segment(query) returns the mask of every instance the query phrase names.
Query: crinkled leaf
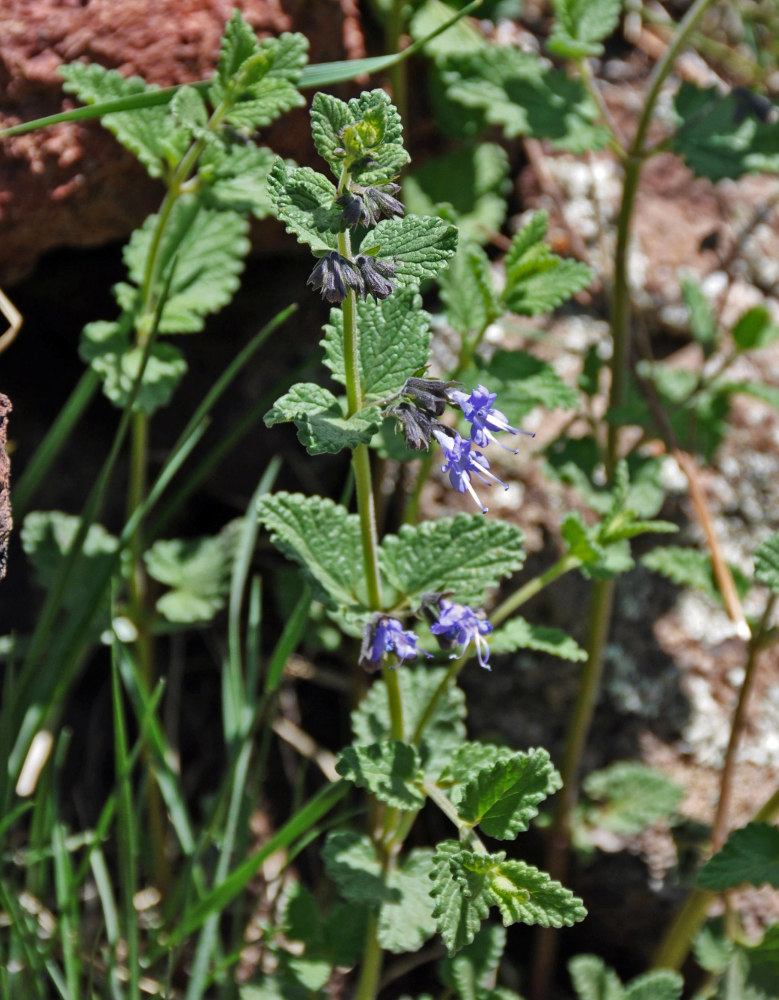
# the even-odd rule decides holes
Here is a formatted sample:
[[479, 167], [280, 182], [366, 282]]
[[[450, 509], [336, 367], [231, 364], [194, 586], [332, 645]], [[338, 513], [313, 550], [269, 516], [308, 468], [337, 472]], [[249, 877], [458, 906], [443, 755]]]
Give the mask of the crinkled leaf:
[[200, 176], [207, 185], [204, 191], [204, 199], [206, 204], [240, 213], [251, 212], [258, 220], [272, 214], [273, 208], [268, 188], [268, 181], [271, 168], [275, 160], [275, 154], [266, 147], [234, 144], [225, 148], [210, 146], [205, 150], [201, 159]]
[[[659, 573], [678, 585], [701, 591], [711, 600], [722, 603], [722, 599], [713, 570], [710, 555], [695, 549], [676, 546], [658, 546], [642, 557], [641, 562], [646, 568]], [[744, 596], [749, 587], [749, 582], [743, 573], [736, 567], [731, 564], [730, 569], [739, 595]]]
[[488, 892], [492, 900], [498, 907], [505, 926], [519, 922], [547, 927], [570, 926], [586, 917], [586, 911], [581, 900], [558, 882], [551, 879], [549, 875], [519, 860], [503, 860], [490, 872]]
[[[87, 325], [83, 331], [78, 353], [100, 376], [106, 396], [120, 409], [127, 405], [145, 353], [144, 349], [131, 345], [126, 323], [97, 321]], [[166, 406], [187, 369], [183, 354], [171, 343], [156, 341], [151, 348], [133, 408], [150, 416], [158, 408]]]
[[[418, 748], [421, 766], [426, 776], [437, 778], [455, 750], [465, 738], [464, 718], [466, 713], [463, 691], [454, 684], [448, 684], [444, 694], [438, 699], [422, 733]], [[438, 689], [447, 672], [446, 668], [429, 668], [411, 669], [406, 667], [397, 673], [403, 705], [404, 739], [411, 740], [433, 695]], [[383, 681], [376, 681], [358, 707], [352, 714], [352, 723], [356, 742], [366, 744], [391, 740], [391, 728], [386, 687]]]
[[285, 223], [287, 231], [296, 236], [299, 242], [306, 243], [316, 252], [336, 249], [342, 209], [335, 204], [336, 190], [332, 183], [323, 175], [307, 167], [289, 167], [278, 157], [271, 169], [268, 182], [270, 197], [278, 218]]
[[[161, 177], [167, 168], [177, 162], [185, 152], [191, 137], [190, 129], [177, 123], [164, 104], [131, 111], [103, 115], [100, 122], [116, 137], [118, 141], [135, 155], [152, 177]], [[58, 72], [65, 79], [64, 90], [75, 94], [83, 103], [90, 104], [159, 91], [158, 87], [137, 77], [124, 78], [119, 72], [94, 64], [73, 63], [59, 68]]]
[[573, 985], [578, 995], [579, 1000], [625, 1000], [625, 992], [619, 978], [613, 970], [606, 966], [602, 959], [594, 955], [578, 955], [569, 961], [568, 968]]
[[700, 967], [706, 971], [721, 974], [726, 968], [732, 956], [734, 944], [728, 936], [723, 918], [719, 917], [708, 920], [694, 940], [693, 951], [696, 961]]
[[505, 949], [506, 937], [505, 927], [495, 924], [486, 924], [481, 927], [473, 941], [452, 957], [446, 956], [439, 965], [439, 975], [444, 985], [455, 991], [461, 1000], [483, 1000], [485, 994], [494, 982], [499, 962]]
[[632, 836], [641, 832], [649, 826], [670, 816], [678, 806], [683, 796], [683, 789], [660, 772], [638, 762], [626, 761], [615, 763], [604, 769], [591, 773], [582, 784], [587, 796], [599, 804], [586, 807], [586, 814], [590, 823], [613, 831], [621, 836]]
[[[20, 533], [22, 546], [33, 567], [37, 583], [44, 588], [49, 588], [54, 581], [61, 565], [74, 540], [80, 524], [79, 517], [56, 511], [32, 511], [25, 517]], [[119, 541], [99, 524], [92, 524], [88, 529], [79, 558], [77, 570], [72, 573], [63, 597], [65, 607], [71, 609], [82, 608], [90, 592], [90, 581], [115, 562]]]
[[584, 662], [587, 658], [587, 653], [575, 640], [560, 629], [533, 624], [521, 617], [515, 617], [502, 627], [493, 632], [489, 637], [489, 641], [491, 653], [497, 654], [513, 652], [520, 649], [530, 649], [575, 662]]
[[341, 751], [336, 766], [337, 772], [348, 780], [370, 792], [381, 801], [401, 809], [418, 809], [424, 804], [425, 796], [416, 785], [421, 777], [418, 753], [412, 745], [396, 741], [389, 741], [367, 745], [347, 746]]
[[515, 753], [508, 747], [474, 741], [461, 742], [448, 757], [445, 767], [441, 774], [438, 782], [442, 787], [451, 788], [457, 785], [463, 785], [470, 781], [476, 772], [493, 766], [499, 762], [509, 760]]
[[455, 255], [447, 270], [440, 276], [441, 295], [446, 307], [446, 317], [451, 326], [461, 334], [479, 333], [503, 312], [502, 307], [498, 302], [490, 273], [490, 262], [485, 252], [472, 242], [461, 242]]
[[488, 892], [488, 871], [472, 868], [473, 853], [465, 850], [455, 841], [447, 840], [437, 845], [432, 874], [433, 886], [430, 891], [435, 901], [434, 914], [439, 932], [450, 956], [473, 941], [482, 921], [488, 914], [491, 898]]
[[645, 973], [631, 980], [626, 989], [626, 1000], [679, 1000], [685, 982], [679, 974], [667, 969], [659, 969]]
[[412, 606], [419, 604], [423, 595], [432, 592], [452, 592], [452, 600], [475, 607], [483, 603], [489, 590], [497, 585], [500, 579], [518, 570], [524, 563], [524, 535], [517, 526], [497, 520], [486, 520], [482, 515], [461, 513], [455, 516], [401, 527], [399, 534], [386, 536], [381, 544], [380, 559], [385, 578], [401, 595], [405, 595]]
[[[245, 257], [250, 247], [247, 220], [236, 212], [204, 208], [195, 198], [182, 197], [178, 199], [166, 224], [158, 252], [160, 293], [166, 282], [171, 268], [172, 272], [167, 297], [159, 324], [160, 333], [187, 333], [202, 330], [206, 315], [217, 311], [229, 302], [239, 285]], [[158, 217], [154, 215], [147, 218], [142, 227], [134, 232], [123, 253], [131, 279], [139, 288], [143, 285], [147, 260], [154, 240]], [[131, 309], [138, 298], [134, 288], [131, 293], [120, 290], [117, 297], [124, 309]]]
[[455, 252], [457, 245], [457, 228], [437, 218], [409, 216], [383, 220], [366, 236], [364, 243], [366, 249], [378, 247], [378, 257], [393, 261], [395, 269], [393, 281], [396, 287], [416, 286], [424, 279], [435, 278]]
[[754, 553], [755, 579], [769, 588], [772, 594], [779, 593], [779, 533], [775, 533], [760, 544]]
[[216, 536], [207, 536], [189, 539], [158, 540], [143, 554], [146, 567], [150, 577], [172, 588], [157, 600], [157, 609], [169, 622], [188, 623], [208, 621], [223, 607], [229, 590], [230, 578], [235, 551], [239, 536], [240, 522], [232, 522]]
[[[364, 398], [367, 403], [389, 397], [399, 391], [407, 379], [425, 366], [429, 359], [430, 329], [430, 317], [421, 307], [421, 299], [415, 289], [406, 289], [378, 302], [370, 298], [358, 301], [357, 308], [360, 336], [360, 378]], [[323, 344], [325, 352], [325, 364], [331, 371], [334, 379], [345, 386], [346, 382], [343, 353], [343, 314], [341, 309], [332, 309], [330, 315], [331, 323], [326, 326]]]
[[331, 609], [359, 609], [364, 603], [361, 599], [364, 584], [362, 572], [362, 550], [359, 521], [357, 515], [350, 515], [345, 508], [327, 499], [280, 492], [261, 497], [258, 504], [258, 517], [270, 532], [272, 542], [289, 558], [298, 563], [306, 577], [314, 584], [316, 597]]
[[537, 406], [541, 406], [545, 409], [574, 409], [579, 401], [577, 392], [563, 381], [550, 363], [542, 361], [521, 350], [510, 351], [498, 350], [489, 361], [480, 367], [474, 377], [489, 386], [491, 390], [498, 393], [496, 405], [512, 422], [517, 423]]
[[487, 123], [502, 126], [507, 137], [512, 138], [521, 135], [550, 139], [553, 146], [577, 153], [605, 147], [609, 140], [609, 132], [598, 120], [598, 112], [581, 82], [540, 64], [537, 57], [509, 47], [489, 46], [477, 52], [447, 58], [442, 69], [442, 79], [449, 99], [481, 114]]
[[552, 252], [542, 240], [546, 232], [547, 213], [539, 213], [517, 234], [505, 258], [506, 283], [500, 297], [506, 310], [523, 315], [535, 315], [551, 311], [576, 292], [584, 288], [592, 281], [593, 273], [585, 264], [571, 260], [565, 260]]
[[314, 95], [311, 104], [310, 115], [312, 136], [319, 155], [328, 162], [336, 176], [339, 176], [342, 157], [334, 151], [342, 149], [341, 131], [353, 123], [353, 116], [347, 103], [329, 94], [319, 92]]
[[322, 856], [327, 874], [336, 885], [341, 896], [349, 902], [357, 904], [365, 903], [374, 907], [386, 901], [400, 899], [400, 892], [387, 886], [386, 878], [369, 837], [350, 830], [339, 830], [329, 834], [322, 850]]
[[437, 215], [439, 206], [446, 205], [454, 210], [461, 239], [485, 244], [492, 232], [499, 231], [505, 219], [506, 211], [506, 198], [511, 185], [507, 177], [508, 162], [506, 151], [495, 143], [482, 143], [475, 146], [457, 150], [432, 159], [403, 179], [403, 200], [409, 213], [421, 216]]
[[454, 801], [460, 817], [472, 825], [478, 826], [485, 835], [500, 839], [512, 839], [521, 831], [527, 829], [531, 820], [538, 814], [538, 804], [561, 787], [560, 776], [553, 766], [547, 752], [542, 749], [532, 749], [526, 753], [515, 753], [477, 771], [460, 790]]
[[763, 348], [774, 342], [779, 336], [779, 325], [773, 322], [771, 315], [765, 306], [755, 306], [741, 315], [731, 331], [734, 342], [738, 350], [743, 351]]
[[384, 949], [394, 953], [417, 952], [427, 940], [435, 934], [437, 927], [433, 912], [433, 900], [430, 893], [430, 875], [432, 868], [433, 851], [429, 849], [414, 849], [395, 869], [388, 873], [387, 884], [390, 890], [398, 895], [383, 902], [380, 909], [377, 928], [379, 941]]
[[773, 105], [743, 88], [735, 88], [722, 97], [715, 87], [701, 89], [690, 83], [682, 82], [673, 104], [676, 127], [669, 140], [670, 148], [684, 159], [687, 164], [697, 175], [717, 181], [727, 178], [735, 179], [748, 172], [779, 172], [779, 120], [766, 120]]
[[601, 56], [604, 50], [601, 42], [613, 32], [619, 20], [623, 0], [552, 0], [556, 18], [552, 33], [547, 43], [550, 52], [567, 59], [576, 59]]
[[208, 121], [208, 110], [202, 96], [196, 88], [191, 86], [181, 86], [175, 93], [169, 104], [169, 110], [172, 117], [183, 126], [194, 136], [200, 136], [205, 134], [205, 127]]
[[703, 867], [697, 877], [697, 885], [701, 888], [718, 891], [746, 884], [760, 886], [766, 883], [779, 889], [779, 828], [768, 823], [752, 822], [732, 832], [723, 846]]
[[264, 417], [265, 424], [269, 427], [281, 422], [294, 422], [298, 429], [298, 437], [310, 455], [326, 453], [334, 454], [346, 448], [353, 449], [360, 444], [368, 443], [381, 425], [382, 417], [378, 407], [365, 407], [349, 418], [345, 417], [342, 404], [331, 392], [315, 383], [297, 383], [283, 396], [278, 399]]

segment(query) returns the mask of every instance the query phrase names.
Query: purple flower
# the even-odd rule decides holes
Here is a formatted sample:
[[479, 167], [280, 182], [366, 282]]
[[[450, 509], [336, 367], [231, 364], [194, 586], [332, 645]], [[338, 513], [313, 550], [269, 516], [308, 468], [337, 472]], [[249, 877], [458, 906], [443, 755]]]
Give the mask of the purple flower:
[[417, 637], [415, 632], [404, 630], [400, 621], [392, 617], [380, 615], [368, 626], [364, 635], [360, 658], [360, 663], [367, 670], [378, 670], [386, 653], [394, 652], [400, 661], [415, 659], [420, 651], [417, 648]]
[[389, 182], [378, 187], [374, 186], [366, 187], [363, 192], [366, 207], [374, 222], [384, 218], [388, 219], [397, 216], [402, 217], [405, 213], [405, 207], [395, 196], [400, 190], [400, 184]]
[[475, 475], [483, 482], [489, 485], [489, 478], [499, 483], [507, 490], [508, 486], [489, 471], [489, 461], [479, 452], [472, 451], [472, 441], [462, 438], [456, 431], [451, 438], [440, 429], [436, 428], [431, 431], [443, 449], [447, 461], [441, 468], [441, 472], [448, 472], [450, 484], [460, 493], [468, 492], [485, 514], [488, 509], [480, 501], [471, 483], [471, 476]]
[[449, 658], [458, 658], [464, 655], [466, 649], [472, 642], [475, 646], [478, 662], [483, 668], [490, 670], [489, 661], [489, 645], [483, 637], [494, 630], [491, 623], [466, 606], [441, 598], [439, 602], [440, 614], [437, 622], [430, 626], [430, 631], [439, 638], [439, 643], [443, 648], [450, 649], [456, 646], [461, 647]]
[[362, 276], [353, 263], [335, 251], [330, 251], [321, 258], [309, 277], [307, 284], [316, 289], [321, 289], [322, 297], [332, 303], [342, 302], [347, 296], [350, 288], [364, 296], [365, 292], [365, 287]]
[[[497, 393], [492, 393], [480, 383], [469, 395], [459, 390], [451, 390], [449, 394], [450, 400], [461, 408], [467, 421], [471, 423], [470, 438], [480, 447], [485, 447], [495, 439], [493, 431], [501, 431], [512, 433], [529, 433], [510, 426], [507, 418], [503, 413], [492, 406], [497, 397]], [[518, 449], [511, 449], [502, 444], [500, 445], [516, 454]]]
[[362, 295], [365, 299], [369, 293], [375, 300], [386, 299], [393, 291], [394, 287], [390, 279], [394, 277], [395, 267], [390, 261], [378, 259], [368, 255], [358, 254], [355, 259], [355, 263], [363, 283]]

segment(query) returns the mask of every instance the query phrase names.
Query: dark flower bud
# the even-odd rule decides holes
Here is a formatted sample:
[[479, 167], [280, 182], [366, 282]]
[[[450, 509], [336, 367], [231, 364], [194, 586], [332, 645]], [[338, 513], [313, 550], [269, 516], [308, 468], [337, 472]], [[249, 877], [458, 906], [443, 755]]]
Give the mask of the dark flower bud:
[[400, 184], [390, 182], [377, 187], [370, 186], [364, 189], [363, 195], [368, 212], [375, 222], [383, 218], [402, 217], [405, 213], [405, 207], [394, 195], [400, 191]]
[[321, 289], [322, 297], [333, 304], [341, 302], [347, 297], [350, 287], [359, 295], [365, 296], [365, 286], [360, 273], [351, 261], [334, 251], [329, 251], [325, 256], [321, 258], [309, 277], [307, 283], [315, 289]]
[[395, 266], [389, 261], [381, 260], [359, 253], [355, 259], [355, 263], [364, 286], [362, 294], [365, 298], [369, 293], [376, 300], [385, 299], [393, 292], [394, 286], [390, 279], [394, 277]]
[[370, 226], [373, 221], [368, 209], [362, 198], [350, 192], [346, 192], [336, 199], [336, 204], [342, 207], [341, 222], [348, 227], [360, 224], [366, 227]]
[[436, 416], [442, 415], [449, 400], [447, 393], [450, 388], [457, 383], [433, 379], [412, 377], [407, 380], [403, 389], [402, 394], [412, 396], [416, 404]]
[[407, 402], [401, 402], [390, 411], [402, 424], [407, 447], [413, 450], [425, 450], [429, 448], [433, 426], [436, 422], [428, 413]]

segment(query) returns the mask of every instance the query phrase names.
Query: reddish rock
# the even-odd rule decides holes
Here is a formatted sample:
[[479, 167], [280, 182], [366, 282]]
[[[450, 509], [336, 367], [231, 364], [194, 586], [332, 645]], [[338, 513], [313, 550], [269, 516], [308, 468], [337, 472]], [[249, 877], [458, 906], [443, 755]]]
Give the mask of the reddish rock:
[[[0, 21], [0, 128], [73, 108], [77, 101], [63, 93], [57, 67], [77, 59], [97, 63], [166, 87], [209, 77], [215, 66], [223, 27], [236, 5], [262, 38], [286, 31], [302, 31], [310, 40], [310, 63], [361, 57], [364, 53], [357, 0], [54, 0], [3, 0]], [[93, 246], [125, 237], [159, 204], [161, 189], [96, 120], [56, 126], [0, 141], [0, 285], [12, 283], [29, 273], [42, 253], [57, 246]], [[283, 155], [305, 162], [312, 152], [304, 117], [297, 113], [262, 137]]]

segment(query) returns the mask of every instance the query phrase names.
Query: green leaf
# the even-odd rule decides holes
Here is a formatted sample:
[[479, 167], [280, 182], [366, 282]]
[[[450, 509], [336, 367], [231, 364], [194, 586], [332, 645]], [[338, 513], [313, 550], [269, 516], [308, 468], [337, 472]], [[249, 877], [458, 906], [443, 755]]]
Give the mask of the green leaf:
[[765, 539], [754, 552], [755, 579], [767, 587], [773, 595], [779, 593], [779, 531]]
[[502, 926], [494, 924], [486, 924], [481, 927], [472, 943], [465, 947], [452, 957], [445, 957], [439, 965], [439, 974], [443, 984], [456, 993], [461, 1000], [485, 1000], [485, 995], [495, 981], [498, 966], [506, 945], [506, 931]]
[[590, 774], [583, 783], [584, 792], [592, 800], [596, 800], [599, 804], [594, 807], [586, 806], [586, 813], [589, 823], [608, 829], [622, 836], [634, 836], [655, 823], [670, 816], [678, 806], [683, 796], [683, 789], [659, 772], [638, 762], [625, 761], [615, 763], [604, 769]]
[[392, 261], [395, 267], [394, 282], [398, 288], [419, 284], [424, 279], [435, 278], [455, 252], [457, 245], [457, 228], [437, 218], [408, 215], [400, 219], [396, 218], [381, 221], [365, 238], [363, 245], [370, 243], [370, 248], [378, 247], [378, 256]]
[[528, 829], [531, 820], [538, 814], [538, 804], [561, 787], [560, 776], [551, 763], [548, 753], [542, 749], [533, 749], [525, 753], [516, 753], [476, 772], [460, 790], [454, 802], [461, 818], [472, 825], [476, 825], [488, 836], [498, 839], [514, 839], [518, 832]]
[[314, 252], [323, 252], [337, 248], [337, 234], [340, 229], [341, 208], [335, 204], [336, 189], [325, 176], [307, 167], [289, 167], [278, 157], [271, 169], [268, 181], [269, 194], [278, 218], [285, 223], [287, 231], [296, 236], [299, 242], [308, 244]]
[[705, 356], [709, 356], [716, 346], [718, 335], [717, 319], [708, 300], [702, 290], [700, 283], [687, 277], [682, 283], [682, 294], [689, 313], [690, 330], [694, 338], [703, 348]]
[[[178, 124], [163, 105], [103, 115], [100, 121], [117, 139], [121, 144], [135, 155], [152, 177], [160, 177], [184, 155], [191, 137], [190, 130]], [[82, 102], [92, 104], [142, 94], [159, 93], [159, 88], [137, 77], [124, 78], [119, 72], [94, 64], [73, 63], [57, 69], [65, 82], [63, 86], [67, 92], [75, 93]]]
[[585, 265], [573, 260], [565, 260], [552, 252], [542, 240], [546, 232], [547, 220], [546, 213], [538, 213], [515, 237], [505, 259], [506, 283], [500, 297], [506, 310], [523, 315], [534, 315], [550, 312], [576, 292], [584, 288], [592, 281], [593, 272]]
[[518, 570], [524, 563], [524, 535], [516, 525], [496, 520], [488, 521], [482, 515], [461, 513], [453, 517], [424, 522], [417, 526], [406, 525], [401, 528], [399, 534], [386, 536], [381, 543], [380, 560], [384, 577], [413, 606], [419, 606], [423, 595], [433, 592], [451, 592], [453, 601], [476, 607], [484, 603], [488, 590], [496, 586], [500, 579]]
[[749, 986], [758, 990], [770, 1000], [775, 1000], [779, 995], [779, 923], [773, 923], [766, 930], [762, 941], [757, 945], [743, 947], [743, 953], [747, 961], [747, 982]]
[[488, 870], [475, 861], [473, 852], [464, 850], [456, 841], [446, 840], [437, 845], [432, 874], [433, 886], [430, 891], [435, 901], [433, 913], [440, 934], [450, 956], [473, 941], [482, 921], [488, 914], [491, 898], [488, 892]]
[[743, 313], [732, 329], [732, 335], [736, 348], [740, 351], [746, 351], [766, 347], [779, 338], [779, 326], [772, 321], [771, 315], [765, 306], [756, 306]]
[[609, 132], [598, 120], [598, 111], [580, 81], [570, 78], [564, 73], [544, 67], [537, 57], [509, 47], [489, 46], [477, 52], [448, 57], [442, 64], [442, 79], [448, 99], [478, 113], [488, 124], [501, 126], [508, 138], [524, 135], [550, 139], [553, 146], [576, 153], [602, 148], [609, 143]]
[[600, 538], [602, 524], [587, 526], [578, 511], [566, 516], [561, 529], [561, 534], [568, 547], [568, 554], [580, 560], [582, 564], [579, 570], [589, 579], [608, 579], [632, 569], [634, 562], [630, 554], [630, 547], [626, 540], [618, 541], [612, 544], [602, 545]]
[[268, 187], [269, 174], [276, 157], [270, 149], [249, 144], [224, 147], [210, 146], [205, 150], [201, 158], [199, 175], [205, 186], [203, 194], [205, 203], [220, 210], [228, 209], [241, 214], [251, 212], [258, 220], [272, 214], [273, 208]]
[[355, 965], [362, 953], [365, 943], [365, 929], [367, 916], [366, 907], [349, 904], [337, 904], [328, 916], [323, 929], [326, 953], [330, 956], [333, 967]]
[[454, 211], [461, 241], [469, 240], [483, 245], [492, 233], [500, 230], [506, 215], [506, 199], [511, 186], [507, 176], [508, 166], [507, 154], [500, 145], [485, 142], [431, 159], [403, 179], [403, 201], [409, 213], [421, 216], [438, 215], [440, 206], [447, 206]]
[[480, 333], [503, 312], [492, 283], [489, 259], [484, 251], [474, 243], [462, 241], [449, 267], [440, 277], [441, 295], [446, 307], [446, 317], [451, 326], [462, 335]]
[[[205, 315], [218, 311], [228, 303], [239, 286], [244, 258], [250, 247], [247, 220], [235, 212], [204, 208], [196, 198], [184, 196], [178, 199], [165, 226], [160, 244], [156, 249], [161, 292], [171, 268], [172, 275], [159, 325], [159, 333], [182, 333], [197, 332], [203, 328]], [[143, 287], [147, 262], [156, 238], [158, 216], [152, 215], [132, 234], [123, 254], [131, 279], [138, 288]], [[137, 309], [139, 292], [121, 284], [117, 289], [117, 297], [124, 310]]]
[[606, 966], [604, 962], [598, 957], [593, 955], [579, 955], [569, 961], [568, 968], [575, 989], [580, 1000], [625, 1000], [625, 992], [619, 979], [615, 972]]
[[218, 535], [188, 539], [158, 540], [144, 554], [144, 561], [150, 577], [172, 588], [156, 601], [157, 610], [169, 621], [179, 623], [192, 623], [209, 621], [223, 608], [229, 589], [233, 561], [240, 534], [240, 520], [227, 525]]
[[604, 50], [601, 42], [613, 32], [619, 20], [623, 0], [552, 0], [556, 18], [552, 33], [547, 43], [550, 52], [567, 59], [578, 59], [601, 56]]
[[732, 832], [720, 851], [711, 858], [699, 872], [696, 883], [700, 888], [718, 891], [746, 884], [760, 886], [766, 883], [779, 889], [779, 828], [767, 823], [752, 822]]
[[359, 520], [356, 515], [350, 515], [345, 508], [327, 499], [280, 492], [276, 494], [262, 496], [258, 503], [258, 517], [270, 532], [272, 541], [281, 552], [300, 566], [304, 575], [314, 585], [316, 597], [329, 609], [357, 612], [366, 605], [361, 598], [364, 586], [362, 570], [362, 548]]
[[[659, 573], [679, 585], [701, 591], [710, 599], [721, 604], [722, 598], [714, 575], [710, 555], [696, 549], [673, 546], [660, 546], [643, 556], [641, 562], [646, 568]], [[749, 582], [743, 573], [736, 567], [732, 565], [730, 567], [739, 596], [744, 596], [749, 587]]]
[[[122, 409], [127, 405], [145, 353], [144, 349], [131, 345], [126, 319], [116, 322], [96, 321], [84, 327], [78, 355], [95, 370], [102, 380], [104, 392], [114, 405]], [[149, 415], [157, 409], [167, 405], [187, 368], [183, 355], [176, 347], [168, 343], [156, 341], [151, 348], [134, 404], [134, 409]]]
[[500, 350], [495, 352], [490, 361], [480, 367], [474, 377], [498, 393], [498, 405], [511, 422], [517, 423], [537, 406], [547, 409], [574, 409], [578, 404], [578, 396], [575, 390], [564, 382], [550, 363], [542, 361], [521, 350], [510, 351]]
[[489, 894], [499, 909], [505, 926], [519, 922], [547, 927], [570, 926], [586, 917], [586, 911], [580, 899], [545, 873], [519, 860], [503, 860], [491, 871], [489, 877]]
[[496, 654], [513, 652], [520, 649], [531, 649], [574, 662], [584, 662], [587, 658], [587, 653], [573, 638], [561, 630], [551, 627], [532, 624], [521, 617], [515, 617], [504, 626], [491, 634], [488, 639], [491, 653]]
[[627, 987], [626, 1000], [679, 1000], [684, 984], [681, 975], [666, 969], [658, 969], [646, 973], [631, 980]]
[[[36, 581], [40, 586], [47, 589], [54, 583], [61, 564], [72, 544], [80, 524], [79, 517], [56, 511], [33, 511], [25, 517], [20, 534], [22, 546], [33, 567]], [[80, 571], [71, 573], [68, 586], [64, 593], [63, 602], [67, 609], [80, 609], [90, 594], [90, 580], [104, 573], [107, 567], [114, 564], [119, 541], [99, 524], [92, 524], [88, 530], [79, 559]]]
[[366, 789], [381, 801], [401, 809], [411, 810], [421, 808], [426, 798], [416, 785], [421, 776], [419, 756], [415, 748], [408, 744], [395, 741], [356, 746], [347, 746], [340, 753], [336, 767], [338, 773], [358, 786]]
[[693, 950], [695, 959], [702, 969], [719, 975], [725, 971], [733, 953], [733, 943], [728, 936], [722, 916], [708, 920], [694, 940]]
[[499, 762], [506, 761], [514, 755], [514, 751], [507, 747], [484, 743], [477, 741], [467, 741], [462, 743], [451, 752], [446, 761], [446, 766], [440, 776], [439, 783], [442, 787], [450, 788], [468, 783], [477, 771], [490, 768]]
[[337, 177], [340, 173], [343, 153], [336, 153], [336, 150], [342, 150], [341, 134], [346, 127], [354, 123], [353, 115], [346, 103], [329, 94], [319, 92], [314, 95], [311, 104], [310, 115], [312, 136], [319, 155], [328, 162]]
[[673, 106], [676, 128], [669, 140], [670, 148], [684, 159], [688, 166], [699, 176], [715, 181], [727, 178], [735, 179], [748, 172], [779, 172], [779, 121], [760, 121], [766, 116], [759, 97], [742, 88], [735, 88], [723, 98], [715, 87], [701, 89], [684, 81], [678, 90]]
[[394, 896], [381, 904], [377, 928], [379, 942], [384, 949], [394, 953], [417, 952], [427, 940], [435, 934], [437, 927], [433, 912], [433, 900], [430, 893], [430, 876], [432, 868], [433, 851], [425, 848], [412, 850], [406, 858], [402, 859], [398, 867], [387, 874], [387, 885]]
[[[431, 41], [423, 49], [428, 56], [437, 58], [442, 56], [455, 55], [469, 51], [477, 51], [485, 46], [485, 40], [478, 30], [467, 21], [463, 19]], [[453, 6], [437, 0], [426, 0], [415, 11], [409, 26], [412, 38], [416, 41], [424, 38], [451, 19], [454, 13]], [[481, 9], [478, 16], [482, 16]]]
[[[370, 298], [358, 301], [357, 310], [360, 334], [359, 374], [364, 398], [367, 403], [384, 399], [397, 393], [405, 383], [406, 379], [425, 367], [429, 359], [430, 329], [430, 316], [421, 309], [421, 298], [415, 289], [406, 289], [378, 302]], [[346, 384], [343, 354], [343, 314], [341, 309], [333, 309], [330, 315], [331, 323], [325, 327], [324, 341], [325, 364], [331, 371], [334, 379], [342, 385]]]
[[296, 881], [289, 888], [289, 892], [284, 909], [282, 925], [283, 933], [289, 940], [307, 943], [311, 946], [322, 945], [322, 933], [317, 905], [311, 893], [302, 882]]
[[375, 908], [383, 902], [400, 899], [400, 893], [386, 885], [386, 878], [369, 837], [350, 830], [340, 830], [329, 833], [321, 853], [327, 874], [336, 885], [341, 896], [349, 902], [356, 904], [365, 903]]
[[355, 449], [359, 444], [368, 443], [381, 425], [382, 417], [378, 407], [365, 407], [349, 418], [345, 417], [341, 402], [326, 389], [315, 383], [297, 383], [283, 396], [278, 399], [264, 417], [265, 424], [269, 427], [282, 422], [294, 422], [298, 429], [298, 437], [310, 455], [326, 453], [334, 454], [344, 449]]
[[[448, 684], [444, 694], [438, 698], [423, 731], [418, 744], [420, 763], [425, 775], [435, 779], [450, 760], [453, 753], [465, 738], [465, 727], [463, 722], [466, 712], [464, 694], [455, 684]], [[415, 669], [406, 667], [397, 673], [403, 705], [404, 739], [410, 741], [420, 723], [433, 695], [437, 692], [447, 673], [447, 668], [423, 668]], [[373, 684], [359, 706], [352, 714], [352, 724], [356, 742], [367, 745], [392, 739], [386, 685], [380, 680]]]

